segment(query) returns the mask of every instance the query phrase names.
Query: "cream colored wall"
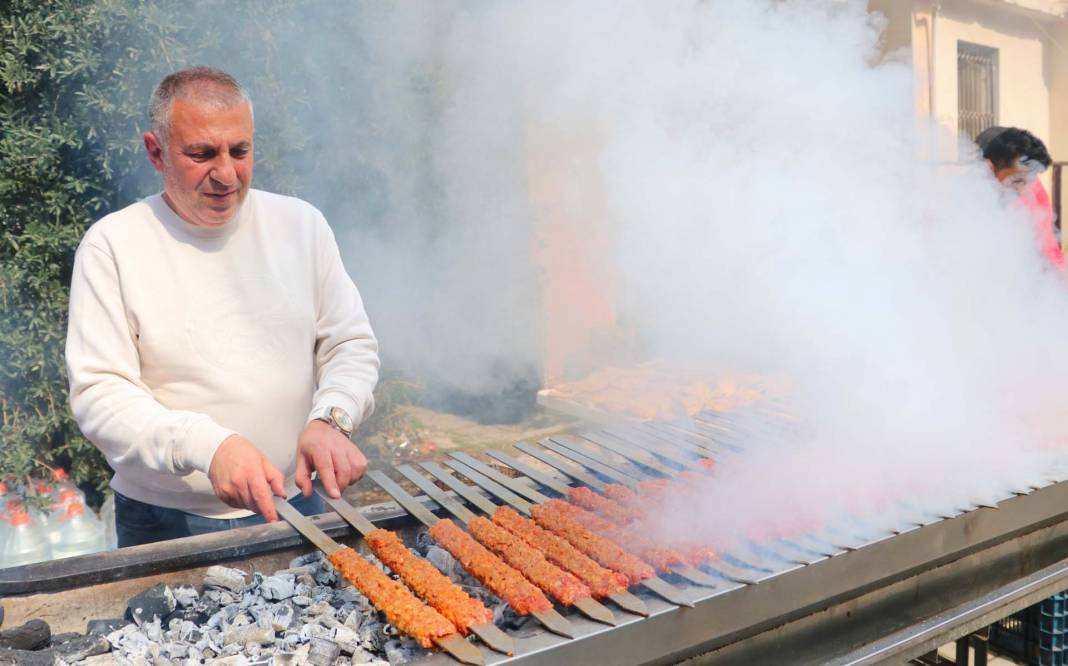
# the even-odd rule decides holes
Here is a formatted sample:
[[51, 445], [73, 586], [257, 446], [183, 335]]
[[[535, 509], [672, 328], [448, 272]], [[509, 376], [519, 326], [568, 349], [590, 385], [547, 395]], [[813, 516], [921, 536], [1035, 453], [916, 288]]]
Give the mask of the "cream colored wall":
[[[1047, 53], [1047, 65], [1051, 72], [1050, 117], [1050, 132], [1047, 144], [1054, 159], [1058, 161], [1068, 161], [1068, 19], [1050, 27], [1051, 47]], [[1068, 188], [1068, 178], [1064, 178], [1064, 185]]]
[[957, 42], [964, 41], [998, 49], [999, 91], [998, 125], [1024, 127], [1044, 140], [1051, 139], [1051, 87], [1053, 76], [1047, 54], [1049, 48], [1048, 39], [1034, 20], [1018, 10], [974, 0], [947, 0], [942, 3], [935, 30], [935, 115], [940, 123], [954, 130], [957, 126]]

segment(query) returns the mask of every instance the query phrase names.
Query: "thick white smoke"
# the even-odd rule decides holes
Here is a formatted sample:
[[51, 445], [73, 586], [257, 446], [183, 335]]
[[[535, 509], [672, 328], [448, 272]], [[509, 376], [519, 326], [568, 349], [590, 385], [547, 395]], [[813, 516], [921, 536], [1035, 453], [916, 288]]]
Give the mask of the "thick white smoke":
[[[445, 243], [466, 265], [453, 289], [447, 279], [434, 307], [458, 312], [454, 329], [422, 352], [477, 371], [486, 349], [527, 358], [536, 344], [540, 312], [527, 262], [540, 213], [530, 196], [531, 151], [538, 169], [589, 170], [585, 177], [565, 180], [552, 207], [565, 215], [601, 209], [610, 240], [597, 255], [582, 257], [614, 276], [616, 312], [638, 331], [645, 355], [728, 371], [754, 371], [792, 379], [795, 411], [805, 419], [803, 433], [784, 442], [752, 446], [748, 454], [727, 462], [687, 512], [715, 538], [756, 525], [787, 524], [800, 514], [824, 521], [849, 505], [903, 496], [940, 508], [998, 497], [1038, 477], [1048, 451], [1061, 437], [1068, 361], [1058, 348], [1068, 325], [1066, 278], [1044, 267], [1031, 222], [1008, 203], [980, 161], [947, 166], [932, 143], [952, 140], [913, 115], [911, 69], [877, 61], [882, 20], [858, 1], [709, 0], [702, 2], [549, 2], [437, 5], [432, 59], [446, 104], [434, 127], [428, 157], [444, 196]], [[490, 317], [495, 335], [481, 335]]]

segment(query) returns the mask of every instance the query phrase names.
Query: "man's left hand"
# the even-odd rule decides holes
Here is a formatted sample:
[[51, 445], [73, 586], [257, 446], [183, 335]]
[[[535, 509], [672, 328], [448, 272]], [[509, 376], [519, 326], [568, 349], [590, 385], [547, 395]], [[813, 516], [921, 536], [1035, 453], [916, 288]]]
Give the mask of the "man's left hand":
[[296, 474], [295, 481], [306, 497], [312, 494], [311, 472], [316, 471], [327, 493], [334, 498], [341, 498], [341, 492], [361, 478], [367, 470], [367, 460], [360, 450], [344, 435], [326, 423], [320, 420], [311, 420], [301, 434], [298, 441]]

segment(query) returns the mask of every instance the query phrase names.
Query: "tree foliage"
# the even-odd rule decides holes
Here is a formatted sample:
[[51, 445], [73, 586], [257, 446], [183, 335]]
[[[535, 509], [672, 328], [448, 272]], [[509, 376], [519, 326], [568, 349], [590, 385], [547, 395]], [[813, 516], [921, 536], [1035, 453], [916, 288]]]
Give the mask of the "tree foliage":
[[282, 90], [273, 68], [279, 43], [271, 35], [295, 10], [289, 3], [219, 2], [198, 5], [202, 14], [226, 14], [243, 32], [225, 34], [213, 23], [195, 19], [184, 2], [130, 2], [114, 0], [7, 0], [0, 16], [0, 359], [0, 477], [40, 475], [57, 464], [70, 470], [76, 482], [101, 489], [111, 474], [99, 453], [82, 437], [69, 411], [63, 349], [73, 255], [86, 228], [98, 218], [160, 188], [143, 155], [140, 137], [147, 124], [146, 105], [153, 86], [165, 74], [190, 64], [214, 64], [242, 72], [245, 83], [260, 94], [256, 114], [258, 133], [282, 138], [258, 150], [257, 181], [274, 190], [291, 191], [294, 185], [278, 167], [278, 154], [301, 145], [303, 133], [292, 119], [289, 106], [302, 103], [300, 91]]

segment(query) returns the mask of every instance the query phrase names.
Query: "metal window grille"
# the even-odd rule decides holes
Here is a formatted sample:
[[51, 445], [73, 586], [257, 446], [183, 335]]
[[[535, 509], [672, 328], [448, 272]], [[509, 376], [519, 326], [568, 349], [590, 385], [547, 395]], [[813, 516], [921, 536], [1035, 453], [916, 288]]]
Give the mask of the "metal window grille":
[[958, 46], [958, 130], [973, 141], [980, 132], [997, 124], [998, 72], [998, 53], [997, 49], [959, 41]]

